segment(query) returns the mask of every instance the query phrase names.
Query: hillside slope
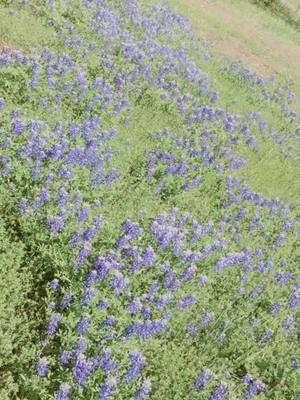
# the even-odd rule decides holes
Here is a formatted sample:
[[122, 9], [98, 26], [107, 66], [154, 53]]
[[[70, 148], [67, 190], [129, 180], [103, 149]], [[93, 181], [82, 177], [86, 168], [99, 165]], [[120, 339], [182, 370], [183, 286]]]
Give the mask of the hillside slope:
[[[300, 394], [299, 310], [300, 306], [300, 181], [299, 177], [300, 139], [299, 102], [286, 74], [289, 68], [296, 79], [298, 71], [287, 63], [280, 65], [280, 50], [272, 62], [279, 78], [269, 77], [225, 56], [196, 34], [198, 23], [202, 21], [207, 35], [215, 31], [217, 44], [220, 24], [211, 3], [176, 0], [171, 5], [145, 0], [31, 0], [24, 2], [2, 2], [0, 9], [1, 32], [0, 75], [0, 250], [0, 324], [1, 328], [0, 397], [6, 400], [112, 400], [221, 400], [238, 399], [295, 400]], [[229, 30], [229, 14], [238, 19], [243, 9], [256, 18], [273, 18], [238, 1], [216, 2], [224, 12], [224, 31]], [[298, 37], [286, 28], [278, 41], [298, 52]], [[191, 15], [194, 25], [173, 10]], [[246, 33], [242, 22], [239, 27], [244, 41]]]
[[[191, 19], [195, 32], [201, 37], [211, 41], [222, 52], [235, 59], [240, 59], [256, 72], [264, 76], [278, 74], [282, 77], [292, 79], [295, 83], [295, 91], [300, 94], [299, 86], [300, 76], [299, 68], [300, 58], [300, 33], [279, 18], [270, 14], [245, 0], [229, 0], [225, 2], [221, 0], [170, 0], [177, 11]], [[295, 4], [290, 3], [291, 10], [296, 9]]]

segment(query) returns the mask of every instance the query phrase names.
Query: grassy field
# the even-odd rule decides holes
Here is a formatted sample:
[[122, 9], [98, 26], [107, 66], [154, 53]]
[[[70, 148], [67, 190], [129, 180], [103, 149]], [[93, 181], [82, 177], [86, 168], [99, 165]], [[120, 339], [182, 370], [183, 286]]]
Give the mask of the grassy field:
[[68, 0], [40, 1], [0, 3], [0, 399], [5, 400], [188, 400], [297, 400], [300, 395], [299, 311], [300, 213], [300, 104], [296, 95], [300, 96], [300, 34], [279, 19], [245, 1], [237, 0], [172, 0], [153, 7], [154, 1], [116, 0], [98, 1]]
[[[221, 1], [217, 0], [171, 0], [175, 10], [189, 18], [192, 22], [193, 30], [197, 36], [210, 42], [219, 58], [217, 64], [223, 64], [224, 60], [221, 55], [230, 57], [236, 60], [240, 60], [256, 72], [266, 78], [274, 75], [285, 81], [291, 81], [293, 89], [299, 98], [300, 92], [300, 45], [300, 33], [296, 31], [279, 18], [271, 15], [246, 1], [238, 0]], [[252, 160], [242, 172], [243, 178], [247, 180], [254, 189], [268, 196], [278, 197], [286, 200], [298, 198], [300, 191], [298, 166], [283, 159], [271, 143], [268, 143], [260, 154], [250, 156]], [[219, 76], [214, 70], [211, 74], [215, 80], [215, 84], [220, 94], [220, 99], [224, 106], [239, 112], [245, 112], [251, 109], [260, 110], [271, 126], [276, 127], [280, 123], [275, 112], [270, 113], [270, 109], [258, 104], [256, 96], [252, 99], [245, 87], [237, 87], [236, 83]], [[300, 105], [298, 99], [292, 107], [299, 113]], [[291, 7], [296, 4], [289, 3]]]
[[[300, 74], [299, 70], [300, 54], [299, 46], [300, 40], [300, 34], [279, 18], [271, 15], [244, 0], [229, 0], [225, 2], [221, 0], [172, 0], [176, 10], [189, 18], [193, 23], [194, 31], [201, 37], [213, 42], [217, 49], [223, 53], [235, 59], [240, 59], [258, 73], [267, 76], [274, 74], [278, 74], [283, 77], [292, 79], [295, 83], [295, 91], [300, 95]], [[297, 4], [290, 2], [291, 9]]]

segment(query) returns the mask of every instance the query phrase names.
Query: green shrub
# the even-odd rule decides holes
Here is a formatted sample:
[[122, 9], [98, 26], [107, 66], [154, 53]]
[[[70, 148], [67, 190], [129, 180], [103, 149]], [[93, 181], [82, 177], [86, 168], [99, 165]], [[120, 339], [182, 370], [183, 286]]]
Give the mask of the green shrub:
[[33, 355], [33, 340], [29, 315], [30, 303], [28, 297], [31, 281], [31, 274], [26, 268], [26, 253], [24, 244], [17, 236], [12, 214], [9, 219], [5, 209], [5, 200], [2, 192], [0, 203], [0, 311], [0, 398], [3, 400], [11, 400], [19, 397], [20, 387], [22, 384], [22, 376], [32, 361]]

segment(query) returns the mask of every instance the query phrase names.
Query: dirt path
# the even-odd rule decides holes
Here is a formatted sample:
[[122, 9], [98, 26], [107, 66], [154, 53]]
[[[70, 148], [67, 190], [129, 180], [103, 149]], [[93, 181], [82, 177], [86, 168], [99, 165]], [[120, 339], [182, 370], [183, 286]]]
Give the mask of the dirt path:
[[250, 4], [244, 1], [238, 0], [171, 0], [177, 8], [177, 10], [192, 19], [195, 31], [201, 36], [213, 42], [217, 48], [231, 57], [240, 59], [248, 65], [255, 71], [263, 75], [269, 75], [273, 73], [281, 73], [296, 80], [300, 81], [300, 34], [280, 20]]

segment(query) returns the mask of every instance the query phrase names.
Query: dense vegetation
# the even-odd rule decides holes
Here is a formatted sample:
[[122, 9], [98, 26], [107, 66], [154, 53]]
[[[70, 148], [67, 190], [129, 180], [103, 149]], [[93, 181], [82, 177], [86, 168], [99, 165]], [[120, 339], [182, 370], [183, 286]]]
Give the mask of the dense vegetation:
[[192, 34], [189, 22], [173, 12], [166, 4], [132, 0], [42, 0], [2, 3], [0, 15], [9, 33], [0, 54], [0, 283], [0, 399], [48, 399], [153, 399], [157, 400], [208, 399], [296, 399], [300, 394], [299, 364], [300, 306], [300, 216], [299, 157], [300, 125], [297, 100], [289, 83], [260, 77], [238, 62], [225, 60]]

